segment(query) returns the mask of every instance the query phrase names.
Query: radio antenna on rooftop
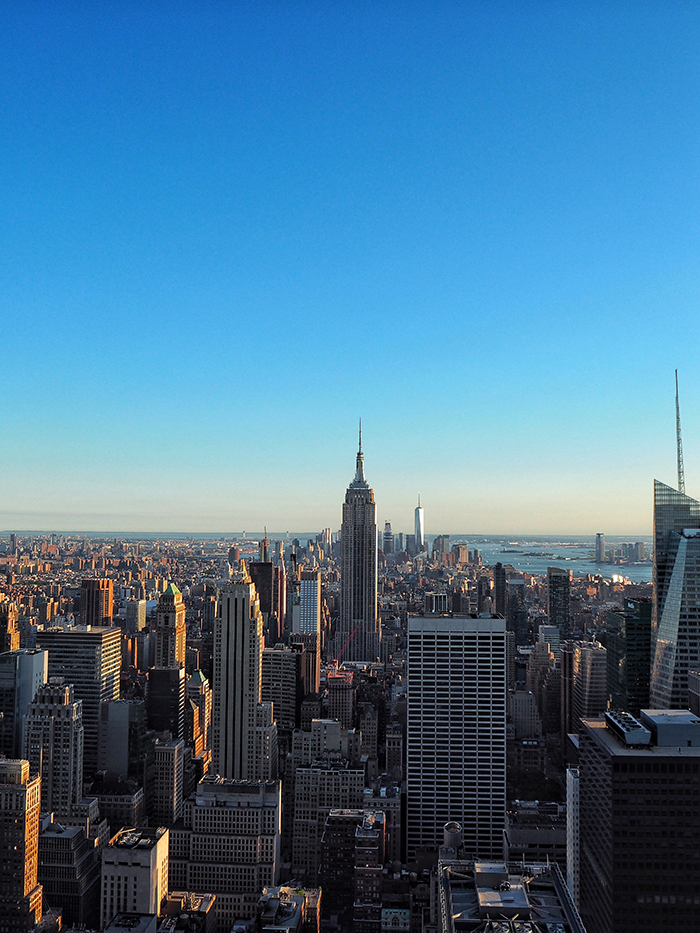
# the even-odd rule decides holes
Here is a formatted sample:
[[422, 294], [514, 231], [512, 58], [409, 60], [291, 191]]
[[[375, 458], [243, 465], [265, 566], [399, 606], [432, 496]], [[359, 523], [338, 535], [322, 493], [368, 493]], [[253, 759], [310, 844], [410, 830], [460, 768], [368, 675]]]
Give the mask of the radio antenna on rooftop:
[[678, 372], [676, 368], [675, 373], [676, 394], [675, 398], [676, 406], [676, 422], [677, 444], [677, 460], [678, 482], [678, 491], [685, 494], [684, 468], [683, 461], [682, 441], [678, 384]]

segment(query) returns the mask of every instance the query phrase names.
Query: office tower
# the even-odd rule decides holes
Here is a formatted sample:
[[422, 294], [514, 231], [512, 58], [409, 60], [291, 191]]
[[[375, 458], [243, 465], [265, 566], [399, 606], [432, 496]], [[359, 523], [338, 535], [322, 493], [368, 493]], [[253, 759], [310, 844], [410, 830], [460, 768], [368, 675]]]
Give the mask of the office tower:
[[415, 522], [414, 526], [415, 530], [415, 548], [417, 553], [421, 553], [425, 548], [424, 515], [424, 511], [421, 505], [419, 493], [418, 498], [418, 504], [415, 510]]
[[41, 780], [40, 776], [30, 777], [29, 762], [19, 759], [0, 760], [0, 866], [0, 929], [5, 933], [27, 933], [42, 917], [42, 887], [37, 883], [39, 822], [41, 789]]
[[173, 668], [185, 666], [186, 637], [186, 609], [181, 592], [174, 584], [170, 583], [158, 599], [156, 637], [156, 668]]
[[387, 725], [385, 738], [386, 742], [386, 768], [388, 776], [392, 779], [401, 781], [403, 777], [404, 765], [404, 753], [403, 732], [400, 723], [392, 723]]
[[570, 626], [570, 596], [571, 572], [557, 567], [549, 567], [547, 571], [547, 608], [549, 624], [558, 627], [561, 633], [568, 633]]
[[[256, 746], [268, 748], [277, 740], [270, 735], [275, 725], [259, 725], [258, 707], [261, 702], [261, 679], [263, 640], [263, 621], [256, 589], [247, 570], [245, 562], [241, 562], [241, 566], [221, 589], [219, 615], [216, 620], [214, 635], [214, 681], [212, 722], [213, 744], [213, 768], [224, 778], [235, 780], [259, 780], [269, 765], [256, 758]], [[266, 736], [255, 734], [258, 728], [268, 731]]]
[[493, 574], [494, 582], [495, 612], [499, 615], [506, 617], [507, 613], [507, 574], [504, 566], [500, 561], [495, 564]]
[[607, 713], [603, 719], [584, 720], [580, 735], [579, 790], [580, 876], [580, 913], [589, 933], [658, 933], [673, 930], [700, 931], [700, 914], [697, 908], [700, 850], [697, 843], [697, 828], [700, 824], [700, 796], [697, 789], [700, 770], [700, 719], [685, 710], [641, 710], [639, 720], [623, 712]]
[[568, 768], [566, 774], [566, 812], [567, 816], [566, 845], [567, 885], [574, 905], [578, 910], [580, 889], [579, 883], [580, 875], [579, 794], [579, 773], [577, 768]]
[[394, 554], [394, 536], [391, 527], [391, 522], [387, 521], [384, 529], [382, 543], [382, 548], [385, 555]]
[[212, 716], [212, 692], [208, 681], [201, 670], [196, 670], [189, 679], [186, 686], [186, 699], [196, 705], [199, 711], [199, 726], [202, 736], [204, 750], [210, 750], [210, 735]]
[[255, 586], [263, 621], [263, 630], [266, 643], [270, 646], [276, 644], [282, 634], [283, 618], [281, 568], [268, 561], [250, 562], [247, 569], [250, 577]]
[[358, 709], [358, 727], [362, 737], [362, 754], [367, 755], [369, 759], [377, 758], [378, 752], [379, 716], [377, 708], [370, 703], [361, 703]]
[[432, 553], [433, 559], [441, 559], [443, 554], [444, 556], [450, 552], [450, 539], [449, 535], [443, 535], [445, 534], [436, 536], [433, 542], [433, 548]]
[[80, 599], [80, 625], [85, 626], [111, 626], [113, 619], [113, 581], [109, 579], [84, 579], [81, 586]]
[[360, 434], [360, 443], [357, 455], [355, 478], [347, 489], [343, 510], [343, 518], [341, 530], [341, 568], [340, 613], [336, 650], [336, 657], [342, 654], [343, 660], [359, 660], [372, 661], [379, 657], [380, 645], [380, 632], [377, 609], [377, 531], [374, 495], [364, 476], [364, 464]]
[[56, 820], [48, 822], [46, 816], [42, 821], [38, 844], [38, 880], [43, 889], [43, 895], [48, 905], [61, 908], [63, 927], [79, 927], [83, 929], [95, 929], [99, 923], [101, 866], [96, 857], [95, 839], [87, 837], [86, 827], [81, 825], [66, 825]]
[[574, 648], [573, 669], [573, 696], [572, 709], [573, 721], [572, 725], [574, 733], [580, 731], [579, 719], [583, 718], [599, 716], [606, 710], [608, 697], [607, 678], [607, 650], [597, 642], [591, 643], [577, 643]]
[[135, 634], [145, 629], [147, 620], [147, 603], [145, 599], [133, 599], [126, 602], [126, 631], [130, 634]]
[[0, 754], [8, 758], [16, 758], [22, 753], [23, 741], [23, 719], [39, 687], [48, 680], [48, 651], [36, 649], [21, 649], [0, 654], [0, 709], [3, 713], [0, 717]]
[[153, 668], [148, 673], [148, 682], [146, 704], [149, 728], [159, 732], [169, 732], [173, 738], [182, 738], [184, 734], [186, 676], [184, 667], [173, 667], [171, 668]]
[[70, 630], [52, 629], [37, 633], [38, 646], [48, 650], [48, 677], [63, 677], [66, 684], [73, 684], [75, 699], [82, 700], [84, 739], [84, 777], [91, 775], [96, 770], [99, 727], [99, 709], [101, 701], [119, 699], [121, 652], [121, 632], [118, 628], [102, 627]]
[[353, 675], [352, 671], [340, 670], [329, 671], [326, 681], [328, 692], [328, 718], [336, 720], [340, 723], [341, 728], [352, 729], [354, 708], [354, 696]]
[[5, 600], [0, 602], [0, 652], [15, 651], [19, 649], [20, 645], [20, 634], [17, 628], [19, 616], [19, 611], [17, 605], [13, 602]]
[[150, 820], [154, 825], [170, 827], [182, 815], [184, 800], [185, 745], [182, 739], [165, 740], [157, 739], [155, 745], [153, 776], [153, 790]]
[[359, 809], [363, 806], [365, 775], [364, 768], [350, 766], [347, 760], [331, 760], [325, 757], [311, 765], [297, 768], [294, 777], [294, 793], [292, 847], [292, 872], [295, 877], [299, 876], [307, 883], [316, 885], [320, 864], [320, 844], [327, 816], [331, 809]]
[[261, 680], [261, 700], [273, 703], [274, 716], [278, 729], [290, 731], [298, 726], [301, 698], [301, 664], [302, 658], [299, 652], [280, 644], [272, 648], [263, 648]]
[[168, 893], [169, 877], [169, 830], [163, 827], [155, 829], [137, 828], [121, 829], [102, 851], [101, 902], [100, 918], [102, 930], [118, 913], [127, 912], [160, 915], [162, 903]]
[[319, 881], [323, 891], [325, 913], [332, 909], [333, 915], [337, 914], [342, 925], [341, 917], [346, 912], [351, 912], [354, 900], [354, 886], [351, 882], [353, 878], [355, 850], [355, 831], [362, 824], [365, 814], [364, 809], [331, 809], [326, 818], [320, 842]]
[[625, 598], [622, 610], [607, 611], [606, 616], [607, 683], [610, 709], [626, 710], [637, 717], [641, 709], [649, 707], [649, 689], [651, 658], [651, 615], [652, 605], [650, 600], [636, 600]]
[[560, 644], [560, 632], [557, 626], [545, 624], [540, 624], [538, 631], [538, 643], [549, 644], [549, 649], [557, 662], [560, 660], [561, 651]]
[[604, 563], [606, 558], [605, 541], [605, 535], [602, 533], [596, 533], [595, 552], [595, 557], [596, 563]]
[[305, 685], [306, 694], [319, 694], [320, 686], [321, 656], [320, 651], [320, 635], [316, 633], [292, 633], [289, 638], [290, 646], [302, 651], [302, 662], [304, 666], [302, 680]]
[[196, 793], [185, 802], [183, 817], [171, 831], [170, 854], [170, 886], [172, 890], [210, 892], [216, 895], [215, 908], [219, 930], [230, 931], [236, 918], [251, 919], [255, 916], [258, 900], [264, 887], [278, 884], [281, 869], [280, 846], [281, 812], [281, 791], [279, 782], [238, 781], [208, 776], [197, 785]]
[[311, 633], [320, 635], [321, 625], [321, 576], [320, 571], [302, 571], [300, 577], [292, 594], [292, 611], [291, 632], [296, 633]]
[[464, 827], [466, 851], [487, 859], [501, 852], [505, 813], [506, 676], [505, 671], [505, 621], [500, 617], [479, 617], [473, 615], [452, 618], [408, 616], [407, 802], [407, 843], [409, 860], [421, 849], [438, 850], [444, 824], [454, 819]]
[[104, 772], [108, 780], [116, 779], [121, 776], [134, 779], [142, 786], [148, 788], [152, 787], [153, 743], [149, 738], [146, 705], [145, 701], [140, 699], [109, 700], [100, 704], [97, 771]]
[[700, 664], [700, 530], [700, 502], [655, 480], [654, 485], [654, 563], [653, 567], [654, 601], [652, 611], [652, 648], [654, 652], [650, 689], [650, 704], [655, 709], [684, 708], [687, 702], [687, 674], [689, 669], [697, 669]]
[[63, 678], [56, 677], [38, 689], [34, 702], [30, 704], [24, 723], [24, 757], [29, 761], [31, 773], [41, 775], [41, 812], [52, 812], [58, 817], [72, 817], [72, 807], [83, 798], [83, 741], [82, 702], [74, 699], [74, 689], [72, 684], [65, 684]]

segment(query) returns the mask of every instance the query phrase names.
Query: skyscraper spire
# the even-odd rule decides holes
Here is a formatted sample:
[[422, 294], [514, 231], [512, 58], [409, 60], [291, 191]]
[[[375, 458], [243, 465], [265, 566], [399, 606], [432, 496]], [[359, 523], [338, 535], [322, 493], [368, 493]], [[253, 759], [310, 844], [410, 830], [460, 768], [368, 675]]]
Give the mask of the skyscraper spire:
[[675, 399], [676, 403], [676, 419], [677, 441], [677, 460], [678, 482], [678, 491], [685, 494], [684, 470], [683, 461], [682, 440], [679, 401], [678, 380], [677, 368], [675, 371], [676, 395]]
[[358, 485], [367, 486], [366, 480], [364, 474], [364, 463], [362, 449], [361, 417], [360, 419], [359, 426], [359, 440], [358, 451], [356, 461], [356, 472], [353, 485]]

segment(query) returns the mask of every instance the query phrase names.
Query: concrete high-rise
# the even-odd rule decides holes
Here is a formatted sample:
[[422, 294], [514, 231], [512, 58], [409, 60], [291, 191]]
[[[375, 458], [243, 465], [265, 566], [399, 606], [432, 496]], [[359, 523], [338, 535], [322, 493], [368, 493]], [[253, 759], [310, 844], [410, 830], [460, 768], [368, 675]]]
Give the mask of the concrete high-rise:
[[19, 612], [17, 604], [8, 600], [0, 601], [0, 652], [19, 650], [20, 644], [20, 635], [17, 625], [19, 617]]
[[5, 933], [27, 933], [42, 917], [42, 887], [37, 883], [39, 822], [41, 791], [41, 780], [40, 776], [30, 777], [29, 763], [24, 759], [0, 760], [0, 845], [2, 853], [0, 860], [0, 929]]
[[52, 812], [58, 817], [72, 817], [72, 807], [83, 798], [83, 741], [82, 702], [74, 698], [73, 684], [65, 684], [63, 678], [51, 678], [48, 683], [40, 687], [29, 709], [24, 722], [24, 756], [29, 762], [32, 773], [40, 775], [42, 780], [41, 795], [42, 812]]
[[80, 605], [80, 620], [82, 626], [111, 626], [113, 619], [113, 581], [109, 579], [84, 579], [81, 586]]
[[300, 572], [298, 579], [292, 582], [291, 607], [291, 632], [296, 633], [307, 633], [320, 635], [321, 625], [321, 576], [320, 571], [305, 571]]
[[365, 479], [360, 432], [360, 441], [357, 455], [355, 476], [346, 493], [341, 530], [341, 568], [340, 617], [337, 638], [336, 653], [342, 652], [343, 659], [373, 661], [380, 656], [380, 632], [377, 608], [377, 537], [376, 508], [373, 491]]
[[3, 713], [0, 717], [0, 755], [16, 760], [22, 753], [23, 743], [23, 719], [40, 686], [48, 680], [48, 652], [44, 650], [30, 649], [22, 649], [0, 653], [0, 709]]
[[595, 557], [596, 563], [601, 563], [605, 562], [606, 556], [606, 552], [605, 535], [602, 533], [596, 533], [595, 552]]
[[424, 513], [420, 500], [420, 493], [418, 496], [418, 504], [415, 510], [415, 549], [418, 554], [425, 549]]
[[636, 600], [625, 597], [622, 608], [606, 612], [607, 685], [610, 709], [626, 710], [637, 717], [641, 709], [649, 707], [649, 692], [651, 657], [651, 617], [652, 605], [650, 600]]
[[52, 629], [37, 633], [38, 646], [48, 650], [48, 677], [63, 677], [66, 684], [73, 684], [75, 699], [82, 700], [84, 735], [84, 776], [91, 775], [96, 770], [99, 732], [99, 709], [101, 701], [120, 699], [121, 630], [115, 627], [93, 627], [70, 630]]
[[181, 592], [172, 582], [159, 597], [157, 609], [156, 644], [156, 668], [173, 668], [185, 666], [186, 639], [186, 609]]
[[169, 832], [167, 828], [162, 827], [155, 829], [121, 829], [104, 849], [102, 853], [101, 902], [101, 930], [118, 914], [122, 912], [145, 913], [160, 915], [162, 903], [167, 895], [169, 884]]
[[547, 603], [548, 621], [550, 625], [558, 626], [561, 634], [567, 634], [570, 626], [570, 603], [571, 571], [555, 567], [549, 567], [547, 571]]
[[224, 778], [235, 780], [257, 780], [264, 777], [269, 766], [256, 755], [256, 749], [269, 748], [273, 742], [276, 751], [276, 738], [256, 734], [258, 729], [271, 731], [275, 724], [267, 725], [264, 716], [260, 718], [263, 635], [263, 620], [255, 586], [248, 573], [245, 562], [241, 562], [240, 569], [234, 572], [230, 581], [221, 588], [219, 610], [214, 632], [214, 674], [212, 720], [214, 770]]
[[656, 480], [654, 484], [654, 560], [653, 571], [654, 599], [652, 609], [652, 648], [654, 652], [650, 688], [650, 704], [654, 709], [685, 708], [687, 704], [687, 676], [689, 670], [697, 670], [700, 666], [700, 502]]
[[580, 913], [589, 933], [664, 933], [671, 930], [700, 931], [700, 914], [697, 909], [700, 850], [697, 843], [697, 828], [700, 824], [700, 796], [697, 789], [700, 770], [700, 719], [686, 710], [641, 710], [639, 720], [624, 712], [607, 713], [603, 719], [584, 719], [581, 730], [579, 767]]
[[407, 815], [407, 844], [409, 860], [422, 848], [436, 852], [442, 841], [442, 827], [455, 820], [464, 828], [464, 847], [472, 855], [488, 859], [501, 855], [505, 820], [506, 766], [506, 640], [505, 619], [495, 616], [472, 615], [459, 617], [408, 617]]

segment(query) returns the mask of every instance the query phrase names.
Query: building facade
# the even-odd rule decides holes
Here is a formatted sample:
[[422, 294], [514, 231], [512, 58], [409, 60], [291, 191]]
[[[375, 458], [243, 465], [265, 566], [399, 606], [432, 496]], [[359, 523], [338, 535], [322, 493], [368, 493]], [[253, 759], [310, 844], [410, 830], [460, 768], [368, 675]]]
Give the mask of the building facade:
[[487, 859], [501, 853], [505, 815], [506, 769], [506, 714], [505, 619], [472, 615], [459, 617], [408, 617], [408, 711], [406, 764], [407, 770], [407, 846], [409, 860], [420, 850], [438, 851], [444, 824], [454, 820], [464, 826], [466, 850]]
[[360, 444], [357, 455], [355, 477], [347, 490], [342, 512], [341, 541], [341, 565], [340, 618], [337, 636], [336, 657], [342, 653], [343, 660], [377, 660], [380, 652], [380, 631], [377, 608], [377, 535], [376, 508], [373, 490], [369, 487], [364, 474], [364, 462], [360, 437]]
[[0, 760], [0, 839], [2, 846], [2, 857], [0, 861], [0, 933], [27, 933], [42, 917], [42, 887], [38, 883], [38, 848], [41, 781], [40, 776], [30, 777], [29, 761], [20, 759]]

